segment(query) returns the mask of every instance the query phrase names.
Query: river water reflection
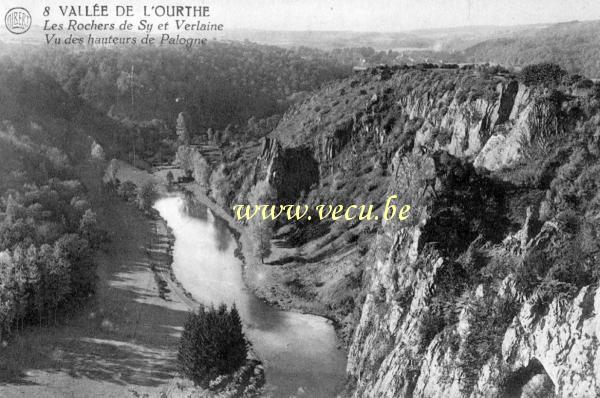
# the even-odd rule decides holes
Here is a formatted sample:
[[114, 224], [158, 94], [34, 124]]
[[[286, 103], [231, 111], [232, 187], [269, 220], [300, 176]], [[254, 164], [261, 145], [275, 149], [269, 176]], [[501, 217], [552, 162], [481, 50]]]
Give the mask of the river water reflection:
[[255, 350], [264, 363], [269, 392], [276, 397], [302, 396], [309, 397], [334, 397], [344, 383], [346, 358], [344, 352], [336, 348], [335, 333], [331, 322], [321, 317], [278, 310], [257, 299], [246, 287], [243, 280], [241, 261], [233, 255], [236, 243], [225, 222], [215, 217], [204, 206], [189, 208], [182, 197], [167, 197], [156, 202], [154, 206], [172, 229], [175, 239], [173, 255], [173, 270], [176, 277], [187, 291], [198, 301], [206, 304], [235, 303], [244, 322], [245, 331]]

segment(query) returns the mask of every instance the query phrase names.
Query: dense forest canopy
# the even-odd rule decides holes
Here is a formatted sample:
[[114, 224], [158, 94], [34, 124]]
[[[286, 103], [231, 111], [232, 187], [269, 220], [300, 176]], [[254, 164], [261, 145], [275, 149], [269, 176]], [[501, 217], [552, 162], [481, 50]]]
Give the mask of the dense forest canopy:
[[189, 49], [172, 47], [164, 48], [88, 48], [78, 51], [73, 51], [42, 48], [38, 51], [14, 53], [27, 64], [39, 67], [53, 76], [66, 92], [85, 100], [99, 110], [121, 118], [127, 117], [138, 121], [161, 119], [173, 125], [179, 112], [186, 111], [192, 116], [192, 125], [201, 133], [210, 127], [223, 128], [231, 123], [245, 123], [250, 117], [263, 118], [284, 111], [294, 93], [316, 89], [321, 83], [347, 75], [350, 71], [349, 66], [341, 64], [322, 51], [305, 49], [301, 52], [251, 43], [211, 42], [202, 48]]
[[96, 216], [86, 195], [86, 189], [76, 178], [69, 154], [76, 155], [78, 148], [85, 145], [88, 137], [75, 129], [73, 123], [77, 118], [76, 108], [63, 108], [67, 104], [74, 105], [71, 99], [39, 71], [31, 75], [20, 67], [3, 63], [0, 72], [0, 159], [0, 242], [0, 339], [5, 339], [10, 332], [29, 323], [39, 324], [56, 322], [57, 313], [63, 308], [85, 300], [94, 292], [96, 275], [92, 254], [104, 237], [97, 227]]
[[111, 143], [126, 135], [126, 129], [120, 124], [93, 108], [82, 99], [72, 95], [63, 89], [53, 76], [40, 67], [32, 64], [14, 61], [9, 57], [2, 57], [0, 61], [0, 121], [9, 121], [17, 135], [25, 136], [37, 144], [58, 148], [73, 160], [78, 160], [83, 156], [87, 156], [93, 137], [103, 142]]

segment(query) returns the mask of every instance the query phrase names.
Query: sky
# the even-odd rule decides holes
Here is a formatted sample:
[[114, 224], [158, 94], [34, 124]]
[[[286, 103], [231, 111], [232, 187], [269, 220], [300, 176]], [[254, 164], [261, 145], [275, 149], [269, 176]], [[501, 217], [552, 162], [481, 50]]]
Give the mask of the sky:
[[267, 29], [282, 30], [346, 30], [369, 31], [401, 31], [421, 29], [478, 25], [514, 25], [579, 20], [600, 19], [600, 0], [411, 0], [264, 0], [245, 1], [229, 0], [221, 0], [222, 6], [234, 11], [231, 16], [239, 26], [246, 25], [258, 25]]
[[[295, 30], [379, 31], [397, 31], [479, 25], [513, 25], [600, 19], [600, 0], [186, 0], [108, 0], [97, 3], [111, 6], [131, 4], [139, 10], [144, 5], [210, 5], [212, 16], [203, 22], [223, 23], [227, 29]], [[56, 10], [58, 5], [86, 5], [84, 1], [62, 0], [0, 0], [0, 15], [4, 15], [9, 8], [20, 6], [27, 8], [33, 16], [34, 24], [41, 25], [44, 18], [42, 14], [44, 7], [49, 6]]]

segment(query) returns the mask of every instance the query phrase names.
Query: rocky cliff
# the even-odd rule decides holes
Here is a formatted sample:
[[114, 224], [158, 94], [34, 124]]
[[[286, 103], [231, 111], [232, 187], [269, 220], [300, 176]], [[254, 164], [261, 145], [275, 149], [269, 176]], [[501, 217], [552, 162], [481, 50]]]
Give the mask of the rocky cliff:
[[[394, 193], [398, 188], [419, 211], [410, 225], [385, 224], [377, 237], [374, 262], [367, 267], [369, 277], [368, 292], [350, 350], [348, 372], [353, 379], [354, 396], [401, 397], [534, 397], [567, 396], [590, 397], [599, 396], [596, 381], [598, 375], [595, 307], [598, 296], [591, 269], [598, 266], [596, 261], [587, 269], [574, 266], [570, 261], [590, 261], [590, 253], [579, 247], [570, 247], [574, 238], [561, 221], [546, 221], [537, 232], [531, 226], [535, 221], [531, 211], [520, 230], [512, 234], [501, 221], [502, 206], [488, 214], [476, 210], [482, 194], [468, 195], [459, 191], [479, 187], [487, 192], [494, 182], [483, 180], [457, 185], [451, 180], [470, 171], [463, 165], [453, 165], [449, 176], [447, 165], [426, 156], [411, 155], [401, 160]], [[458, 255], [451, 253], [457, 246], [444, 247], [458, 229], [468, 246]], [[444, 223], [434, 214], [453, 209], [455, 225], [439, 228]], [[580, 281], [563, 274], [557, 269], [564, 266], [584, 277]], [[539, 253], [558, 251], [549, 263], [540, 264]], [[461, 225], [461, 213], [473, 209], [468, 218], [476, 227]], [[492, 195], [486, 203], [501, 203], [504, 199]], [[433, 222], [435, 233], [427, 232]], [[435, 179], [436, 191], [429, 179]]]
[[554, 91], [546, 88], [528, 87], [516, 80], [514, 76], [503, 74], [494, 75], [484, 71], [435, 69], [431, 70], [410, 69], [390, 74], [388, 68], [380, 68], [348, 80], [332, 84], [287, 114], [272, 135], [280, 140], [284, 147], [307, 146], [312, 149], [322, 168], [322, 177], [327, 174], [327, 166], [339, 156], [347, 145], [354, 151], [358, 150], [359, 138], [375, 141], [381, 150], [388, 143], [401, 144], [395, 134], [400, 130], [414, 134], [414, 148], [425, 146], [433, 150], [444, 150], [457, 157], [469, 158], [476, 166], [494, 170], [516, 165], [522, 154], [522, 146], [537, 137], [557, 133], [561, 112], [560, 105], [553, 96]]
[[[600, 396], [596, 313], [598, 252], [598, 124], [597, 103], [582, 106], [581, 99], [562, 97], [557, 101], [549, 92], [512, 81], [498, 86], [495, 103], [479, 99], [459, 106], [455, 97], [444, 116], [436, 117], [428, 99], [406, 99], [405, 111], [426, 121], [416, 134], [412, 153], [397, 152], [392, 164], [389, 193], [397, 193], [417, 209], [410, 224], [384, 223], [377, 236], [372, 261], [366, 265], [368, 291], [351, 345], [347, 367], [354, 397], [591, 397]], [[439, 126], [451, 132], [445, 145], [430, 133]], [[532, 146], [540, 152], [536, 163], [531, 158]], [[532, 162], [544, 169], [530, 174]], [[522, 173], [535, 182], [522, 183]], [[420, 150], [418, 146], [435, 148], [434, 152]], [[595, 167], [591, 175], [581, 168]], [[492, 175], [478, 168], [499, 172]], [[565, 203], [566, 191], [572, 196]], [[543, 162], [542, 152], [550, 157]]]
[[528, 87], [514, 75], [490, 68], [412, 68], [377, 68], [327, 86], [288, 112], [263, 144], [251, 174], [254, 180], [268, 178], [286, 201], [302, 199], [309, 203], [372, 203], [378, 209], [389, 195], [398, 194], [402, 202], [412, 204], [411, 218], [407, 222], [296, 223], [278, 237], [296, 248], [296, 256], [273, 262], [273, 272], [291, 276], [280, 283], [289, 287], [285, 297], [297, 295], [318, 304], [348, 332], [348, 393], [356, 397], [595, 397], [598, 363], [595, 311], [600, 227], [600, 128], [600, 86], [579, 90], [578, 78]]

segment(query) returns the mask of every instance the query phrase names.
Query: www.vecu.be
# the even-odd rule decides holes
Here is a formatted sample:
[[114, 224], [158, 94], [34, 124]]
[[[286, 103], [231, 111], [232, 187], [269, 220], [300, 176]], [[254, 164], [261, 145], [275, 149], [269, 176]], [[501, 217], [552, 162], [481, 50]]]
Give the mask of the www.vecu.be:
[[[342, 205], [322, 204], [314, 206], [315, 211], [311, 212], [308, 205], [293, 204], [284, 205], [266, 204], [249, 204], [245, 205], [239, 204], [233, 206], [234, 216], [239, 221], [251, 220], [256, 217], [265, 220], [276, 220], [280, 218], [284, 218], [290, 221], [306, 219], [311, 220], [315, 214], [319, 220], [331, 219], [332, 220], [378, 220], [381, 218], [374, 213], [374, 205], [358, 205], [354, 204], [347, 206]], [[409, 217], [410, 205], [403, 205], [398, 209], [397, 205], [390, 203], [399, 197], [396, 195], [391, 195], [386, 200], [383, 212], [383, 220], [390, 220], [396, 217], [403, 222]]]

